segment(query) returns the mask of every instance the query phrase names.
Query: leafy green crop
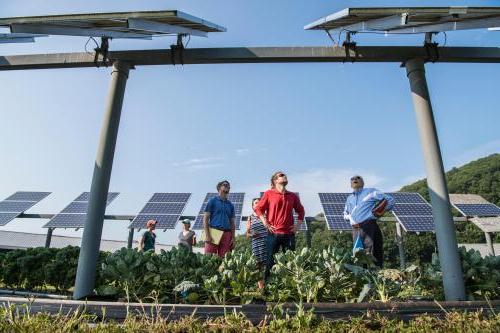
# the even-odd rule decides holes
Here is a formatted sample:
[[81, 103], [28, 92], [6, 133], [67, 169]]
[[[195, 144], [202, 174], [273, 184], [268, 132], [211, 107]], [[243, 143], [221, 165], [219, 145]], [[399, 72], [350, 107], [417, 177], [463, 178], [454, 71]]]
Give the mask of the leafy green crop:
[[[250, 250], [244, 248], [233, 251], [223, 259], [212, 255], [194, 254], [183, 248], [159, 252], [140, 252], [123, 248], [111, 254], [101, 252], [96, 277], [97, 294], [114, 297], [126, 297], [132, 300], [146, 300], [151, 297], [160, 302], [208, 303], [223, 304], [248, 303], [256, 299], [277, 302], [333, 302], [378, 301], [422, 299], [443, 300], [442, 275], [436, 254], [431, 263], [420, 267], [413, 265], [404, 270], [390, 269], [381, 270], [374, 266], [372, 257], [360, 251], [353, 256], [350, 248], [329, 247], [322, 250], [304, 248], [295, 252], [278, 253], [264, 294], [256, 287], [261, 273]], [[68, 247], [61, 249], [36, 248], [25, 250], [14, 250], [0, 255], [0, 282], [12, 288], [42, 289], [52, 287], [61, 292], [67, 292], [74, 284], [79, 251], [78, 247]], [[500, 299], [500, 257], [481, 257], [479, 252], [462, 248], [460, 252], [466, 288], [469, 299]]]
[[[0, 262], [0, 281], [7, 286], [12, 288], [36, 290], [44, 290], [48, 287], [53, 287], [60, 292], [67, 292], [74, 284], [79, 252], [79, 248], [69, 246], [61, 249], [51, 248], [48, 249], [43, 247], [14, 250], [4, 253]], [[103, 252], [100, 252], [99, 263], [107, 255]]]

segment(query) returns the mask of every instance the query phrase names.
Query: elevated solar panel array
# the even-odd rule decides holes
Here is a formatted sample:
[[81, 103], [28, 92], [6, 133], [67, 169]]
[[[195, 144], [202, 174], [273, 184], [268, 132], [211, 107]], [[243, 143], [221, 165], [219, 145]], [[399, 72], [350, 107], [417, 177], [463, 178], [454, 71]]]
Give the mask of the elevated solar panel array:
[[3, 201], [0, 202], [0, 227], [5, 225], [30, 208], [48, 196], [52, 192], [33, 192], [19, 191], [10, 196]]
[[[90, 198], [90, 192], [84, 192], [80, 195], [60, 212], [60, 213], [54, 216], [48, 223], [43, 226], [45, 228], [83, 228], [85, 225], [87, 209]], [[120, 193], [114, 192], [109, 192], [107, 197], [107, 201], [106, 206], [110, 204]]]
[[[421, 232], [434, 230], [431, 206], [417, 193], [396, 192], [398, 193], [389, 193], [395, 200], [395, 204], [393, 209], [393, 213], [398, 221], [406, 231]], [[320, 201], [322, 205], [328, 228], [331, 230], [351, 230], [350, 223], [343, 218], [343, 213], [346, 201], [350, 193], [319, 193]]]
[[331, 230], [351, 230], [350, 223], [344, 219], [343, 214], [344, 209], [347, 198], [351, 193], [319, 193], [320, 201], [322, 205], [326, 220], [328, 229]]
[[471, 194], [450, 194], [450, 200], [453, 206], [463, 215], [471, 219], [468, 219], [484, 232], [500, 232], [500, 208], [497, 206], [489, 202], [479, 195]]
[[396, 34], [401, 33], [416, 33], [437, 32], [498, 27], [500, 23], [500, 7], [454, 7], [394, 7], [346, 8], [341, 11], [331, 14], [305, 26], [304, 29], [320, 30], [324, 30], [332, 32], [340, 31], [353, 32], [377, 32], [392, 33]]
[[500, 216], [500, 208], [493, 204], [489, 203], [487, 204], [457, 204], [453, 205], [465, 216], [470, 217], [491, 217]]
[[[304, 221], [303, 221], [300, 227], [300, 231], [307, 231], [307, 223]], [[298, 222], [298, 215], [294, 210], [293, 213], [294, 224], [297, 224]], [[299, 197], [300, 199], [300, 194], [298, 192], [293, 192]], [[260, 192], [260, 197], [262, 197], [264, 193], [265, 192]]]
[[131, 229], [145, 229], [148, 220], [156, 220], [157, 222], [156, 229], [174, 229], [177, 222], [182, 214], [187, 203], [192, 193], [154, 193], [153, 195], [132, 222], [129, 227]]
[[393, 208], [393, 214], [407, 232], [427, 232], [434, 231], [434, 224], [431, 207], [423, 198], [420, 194], [416, 193], [398, 192], [388, 193], [395, 199], [395, 204]]
[[[240, 230], [240, 225], [245, 192], [243, 193], [233, 192], [235, 193], [229, 193], [228, 200], [232, 202], [235, 208], [235, 224], [236, 230]], [[193, 230], [203, 230], [203, 219], [206, 206], [209, 200], [214, 197], [218, 195], [218, 193], [207, 193], [207, 194], [201, 207], [198, 215], [193, 226]]]
[[42, 16], [20, 17], [0, 18], [0, 27], [8, 28], [12, 34], [0, 35], [0, 41], [5, 40], [21, 42], [27, 42], [41, 35], [56, 35], [112, 38], [149, 39], [153, 36], [166, 35], [190, 35], [206, 37], [208, 33], [226, 31], [226, 29], [208, 21], [176, 10], [158, 11], [120, 12], [75, 14]]

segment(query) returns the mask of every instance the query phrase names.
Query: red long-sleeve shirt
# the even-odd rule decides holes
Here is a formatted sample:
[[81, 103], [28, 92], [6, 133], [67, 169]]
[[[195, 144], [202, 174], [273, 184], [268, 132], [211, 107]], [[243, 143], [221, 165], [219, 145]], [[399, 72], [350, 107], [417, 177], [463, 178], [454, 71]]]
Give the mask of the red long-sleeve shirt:
[[255, 208], [255, 211], [258, 216], [266, 215], [267, 220], [269, 225], [275, 227], [275, 234], [292, 234], [294, 222], [293, 215], [293, 209], [298, 215], [298, 219], [303, 222], [305, 212], [298, 196], [294, 192], [285, 191], [285, 193], [281, 193], [275, 189], [271, 189], [266, 191]]

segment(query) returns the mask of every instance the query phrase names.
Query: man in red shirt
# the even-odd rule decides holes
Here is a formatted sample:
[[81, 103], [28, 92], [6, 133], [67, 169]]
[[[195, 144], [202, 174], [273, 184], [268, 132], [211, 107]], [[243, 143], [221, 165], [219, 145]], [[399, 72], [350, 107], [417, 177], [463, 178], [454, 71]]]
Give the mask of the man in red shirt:
[[[295, 234], [304, 220], [305, 212], [298, 196], [293, 192], [286, 190], [288, 182], [286, 174], [281, 171], [273, 173], [271, 180], [271, 189], [266, 191], [255, 208], [255, 212], [262, 222], [268, 231], [267, 242], [267, 247], [268, 257], [265, 274], [265, 278], [267, 281], [271, 269], [274, 264], [274, 254], [278, 252], [281, 246], [283, 251], [289, 250], [295, 250]], [[298, 215], [298, 222], [295, 226], [293, 216], [293, 209]]]

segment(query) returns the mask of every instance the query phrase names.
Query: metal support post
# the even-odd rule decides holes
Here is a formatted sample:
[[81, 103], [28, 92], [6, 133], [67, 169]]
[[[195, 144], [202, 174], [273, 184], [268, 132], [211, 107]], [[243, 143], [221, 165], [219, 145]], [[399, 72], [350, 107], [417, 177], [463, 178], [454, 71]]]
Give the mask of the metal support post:
[[115, 149], [125, 89], [130, 67], [128, 63], [117, 61], [113, 63], [111, 76], [112, 76], [97, 153], [90, 193], [90, 199], [89, 201], [79, 257], [73, 299], [81, 299], [92, 294], [94, 288], [96, 268], [99, 252], [105, 211]]
[[403, 237], [402, 233], [401, 226], [398, 221], [397, 223], [396, 221], [396, 241], [398, 246], [400, 261], [400, 267], [402, 271], [406, 268], [406, 260], [404, 250]]
[[312, 237], [310, 229], [310, 224], [306, 217], [303, 223], [305, 223], [307, 228], [305, 236], [306, 236], [306, 246], [310, 249], [312, 246]]
[[485, 234], [486, 242], [488, 246], [489, 252], [490, 255], [495, 256], [495, 254], [494, 245], [492, 240], [491, 233], [487, 232], [483, 233]]
[[445, 299], [449, 301], [465, 300], [465, 291], [461, 265], [457, 245], [454, 222], [451, 213], [449, 197], [434, 118], [426, 80], [424, 63], [422, 59], [416, 58], [407, 61], [405, 65], [410, 85], [419, 133], [422, 145], [426, 171], [428, 188], [432, 206], [432, 210], [435, 227], [440, 263], [443, 275], [443, 280]]
[[48, 228], [46, 238], [45, 244], [45, 248], [50, 248], [51, 241], [53, 230], [53, 228]]
[[128, 249], [132, 249], [133, 244], [134, 230], [133, 228], [130, 228], [128, 238], [127, 247]]

